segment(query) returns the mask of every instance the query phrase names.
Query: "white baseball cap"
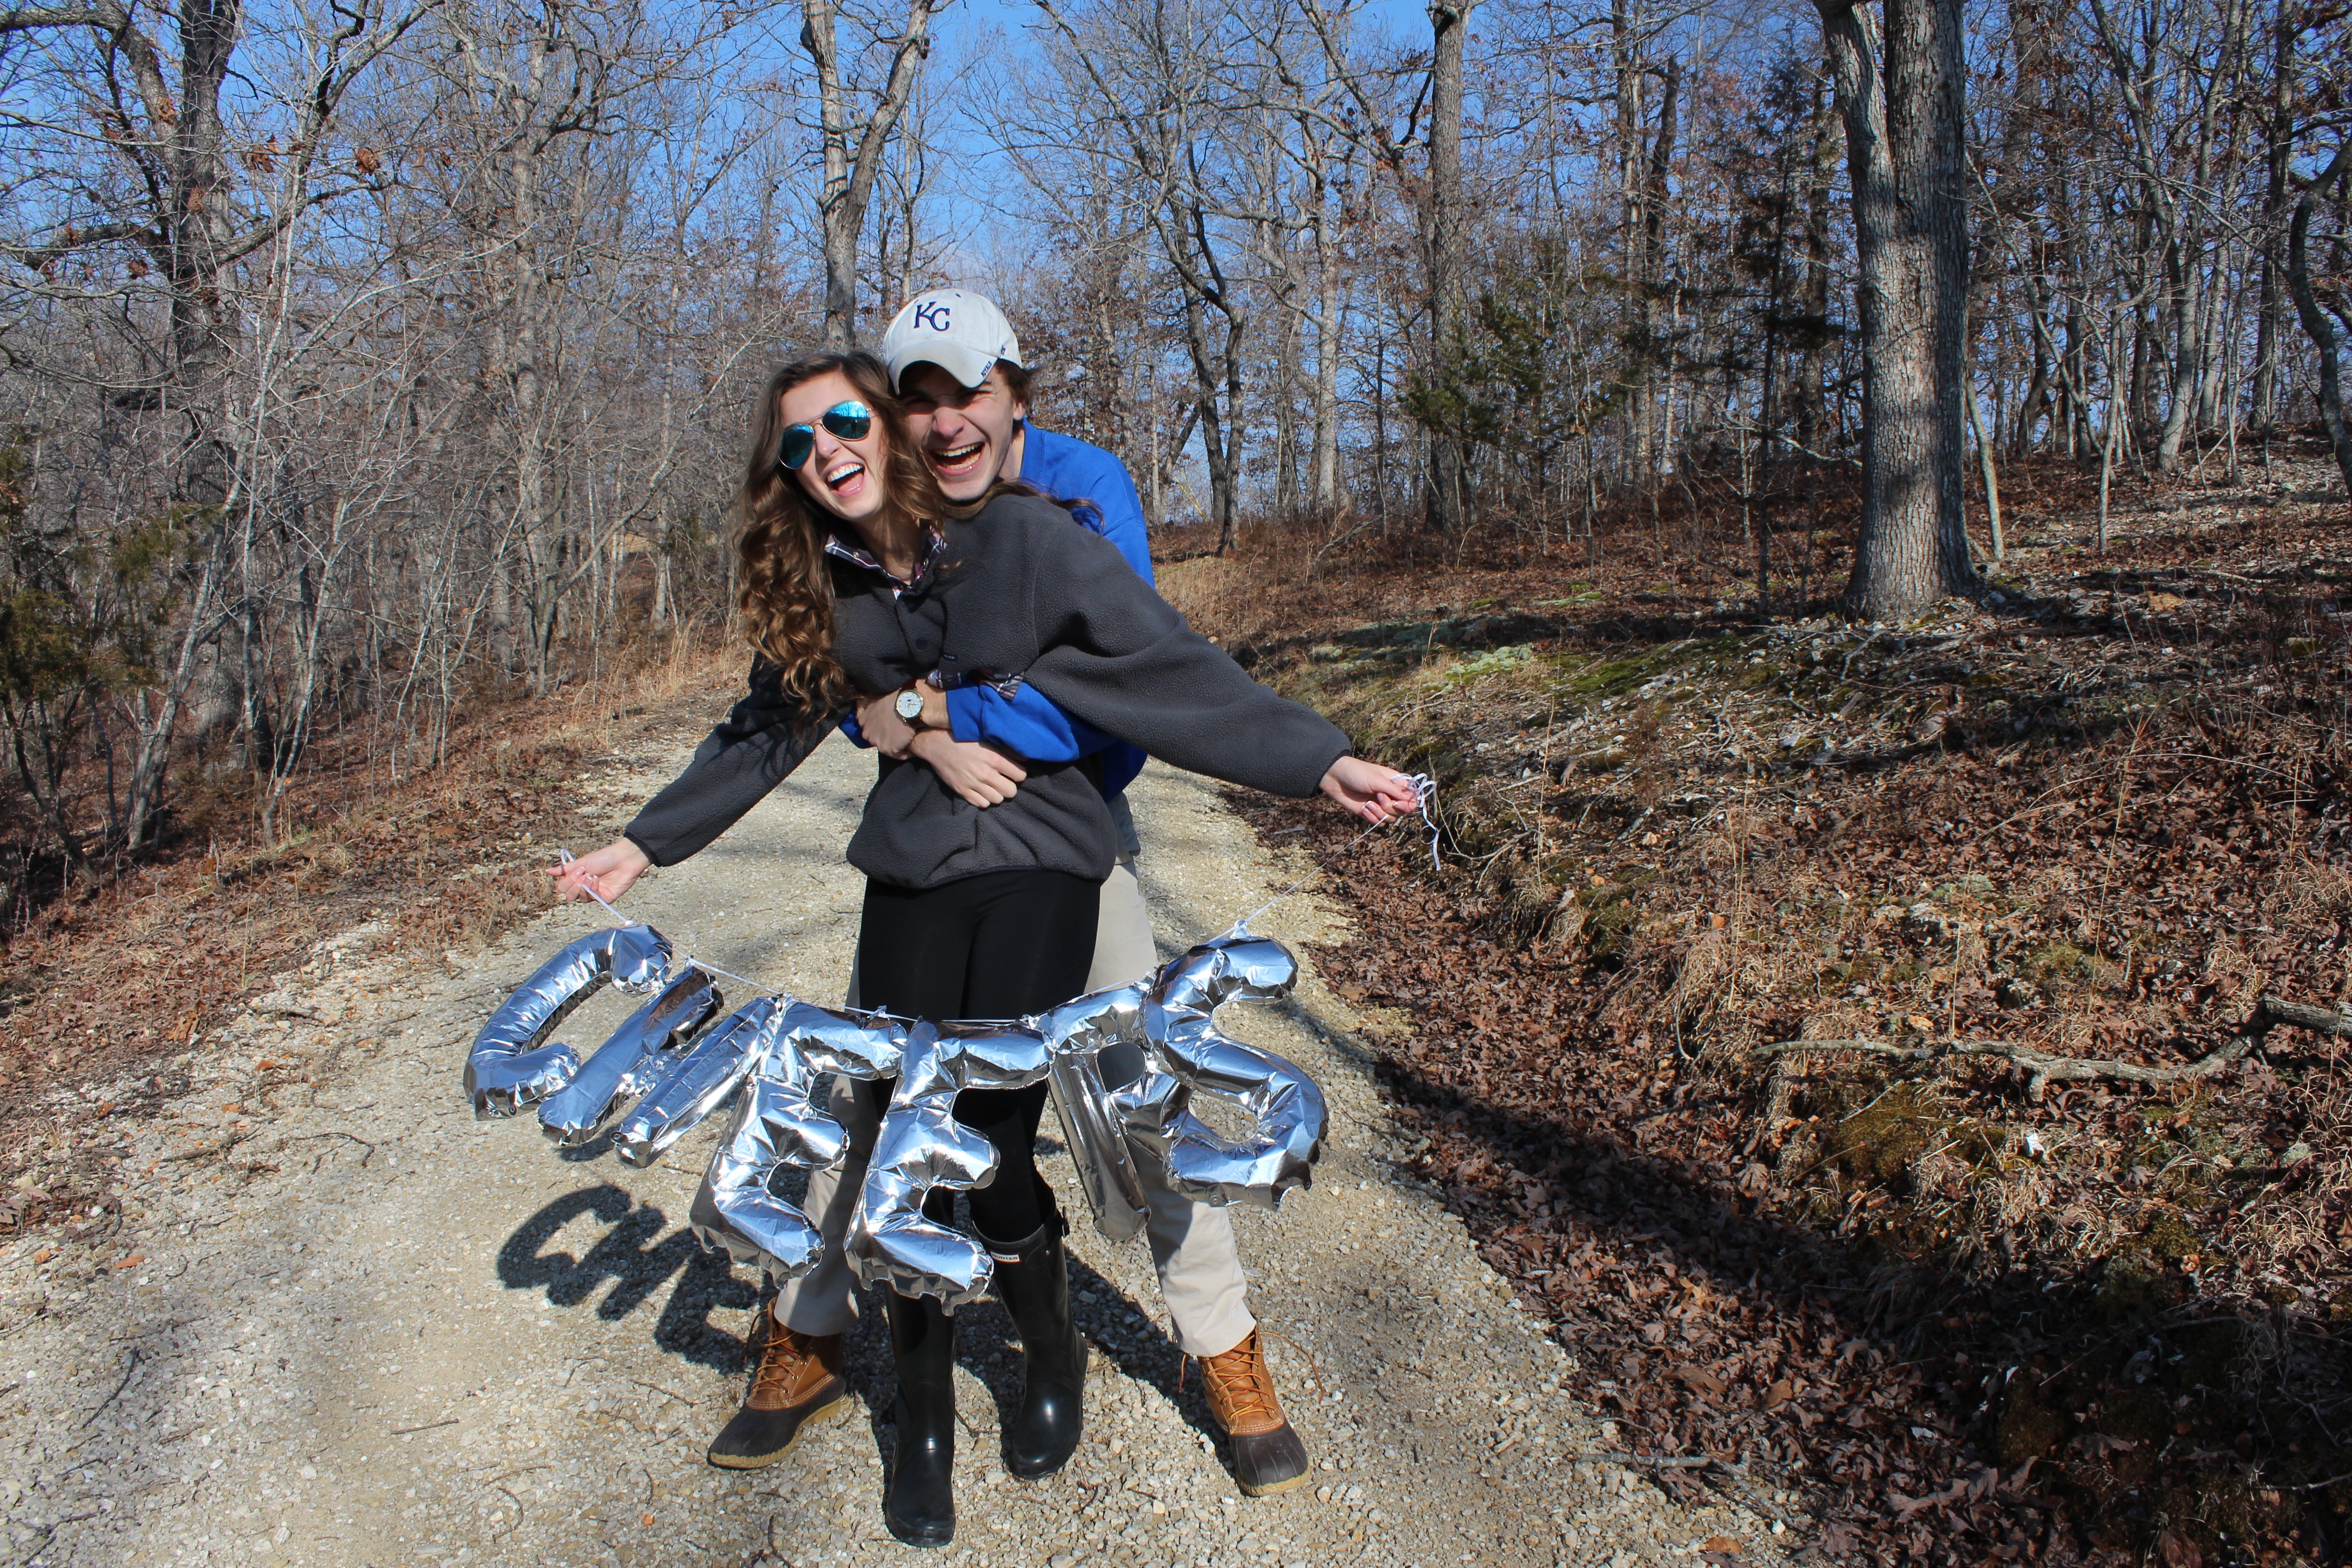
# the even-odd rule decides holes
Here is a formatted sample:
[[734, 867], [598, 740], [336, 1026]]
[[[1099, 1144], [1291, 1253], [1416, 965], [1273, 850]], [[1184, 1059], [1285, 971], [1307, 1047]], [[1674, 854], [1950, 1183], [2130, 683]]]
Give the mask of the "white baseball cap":
[[961, 289], [937, 289], [910, 300], [893, 319], [884, 336], [881, 353], [895, 386], [912, 365], [922, 363], [936, 363], [966, 387], [979, 388], [1000, 360], [1020, 367], [1024, 363], [1016, 333], [998, 306], [984, 296]]

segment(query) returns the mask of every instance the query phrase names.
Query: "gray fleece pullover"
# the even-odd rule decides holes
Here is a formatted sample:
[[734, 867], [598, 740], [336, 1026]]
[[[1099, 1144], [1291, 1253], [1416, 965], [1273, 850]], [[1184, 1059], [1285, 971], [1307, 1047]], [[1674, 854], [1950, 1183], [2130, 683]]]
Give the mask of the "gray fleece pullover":
[[[1349, 742], [1328, 721], [1254, 682], [1223, 652], [1191, 629], [1103, 537], [1072, 525], [1065, 510], [1040, 498], [1002, 495], [971, 520], [948, 522], [940, 563], [899, 593], [882, 573], [833, 558], [836, 658], [857, 692], [890, 692], [935, 669], [950, 681], [1021, 677], [1077, 719], [1186, 770], [1294, 797], [1311, 795]], [[919, 889], [1005, 868], [1049, 868], [1098, 880], [1110, 873], [1118, 836], [1089, 763], [1024, 763], [1027, 775], [1011, 800], [983, 810], [961, 800], [926, 764], [884, 758], [846, 858], [882, 883]], [[652, 799], [624, 831], [657, 865], [675, 865], [711, 843], [800, 764], [843, 713], [815, 711], [784, 696], [774, 667], [755, 659], [747, 694], [700, 746], [684, 773]]]

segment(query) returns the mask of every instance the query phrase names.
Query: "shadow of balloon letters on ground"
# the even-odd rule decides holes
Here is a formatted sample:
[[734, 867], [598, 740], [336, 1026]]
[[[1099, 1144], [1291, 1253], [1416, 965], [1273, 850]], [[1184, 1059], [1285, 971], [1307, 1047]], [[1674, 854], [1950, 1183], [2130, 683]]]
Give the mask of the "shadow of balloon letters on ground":
[[[678, 1276], [654, 1331], [655, 1342], [667, 1352], [723, 1371], [735, 1371], [744, 1363], [742, 1339], [710, 1325], [712, 1309], [749, 1310], [760, 1299], [752, 1284], [733, 1278], [722, 1256], [707, 1250], [683, 1224], [672, 1229], [667, 1214], [654, 1204], [636, 1204], [626, 1191], [609, 1182], [563, 1194], [541, 1208], [511, 1235], [498, 1253], [498, 1277], [509, 1289], [541, 1289], [551, 1305], [574, 1308], [589, 1300], [607, 1279], [613, 1284], [597, 1303], [596, 1315], [615, 1322], [636, 1310], [674, 1276]], [[580, 1256], [553, 1247], [558, 1234], [573, 1221], [592, 1217], [606, 1228]]]
[[[625, 1319], [677, 1275], [652, 1336], [662, 1351], [721, 1372], [740, 1372], [748, 1363], [745, 1341], [709, 1321], [716, 1308], [741, 1314], [732, 1321], [748, 1326], [750, 1309], [765, 1304], [767, 1293], [731, 1273], [722, 1252], [705, 1247], [688, 1226], [671, 1227], [667, 1212], [607, 1182], [565, 1194], [543, 1205], [512, 1233], [498, 1253], [498, 1278], [509, 1289], [542, 1291], [551, 1306], [574, 1309], [590, 1301], [609, 1280], [611, 1287], [596, 1303], [596, 1317], [611, 1322]], [[1221, 1460], [1230, 1460], [1195, 1380], [1183, 1386], [1181, 1352], [1151, 1316], [1112, 1280], [1074, 1257], [1070, 1278], [1076, 1314], [1096, 1357], [1169, 1399], [1187, 1424], [1216, 1446]], [[997, 1407], [1000, 1427], [1019, 1406], [1022, 1355], [1017, 1335], [992, 1297], [959, 1314], [958, 1361], [987, 1388]], [[878, 1292], [861, 1289], [861, 1311], [848, 1348], [852, 1379], [880, 1455], [887, 1455], [893, 1384], [888, 1338]], [[567, 1226], [591, 1218], [604, 1229], [578, 1256], [556, 1243]], [[796, 1200], [799, 1183], [779, 1183], [782, 1196]]]

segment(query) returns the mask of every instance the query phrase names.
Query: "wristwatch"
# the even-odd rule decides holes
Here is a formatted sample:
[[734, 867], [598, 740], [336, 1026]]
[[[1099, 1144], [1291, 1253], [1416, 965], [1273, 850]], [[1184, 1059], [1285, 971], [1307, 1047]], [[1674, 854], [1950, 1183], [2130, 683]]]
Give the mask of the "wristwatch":
[[924, 708], [924, 698], [919, 690], [909, 687], [897, 695], [894, 704], [895, 712], [908, 724], [919, 727]]

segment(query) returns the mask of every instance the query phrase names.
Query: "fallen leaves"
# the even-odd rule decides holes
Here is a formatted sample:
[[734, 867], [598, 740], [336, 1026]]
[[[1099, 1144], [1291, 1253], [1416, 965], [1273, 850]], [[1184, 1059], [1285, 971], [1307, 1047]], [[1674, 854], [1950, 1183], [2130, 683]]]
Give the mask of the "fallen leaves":
[[[1956, 612], [1939, 636], [1807, 624], [1739, 640], [1702, 626], [1562, 644], [1523, 697], [1490, 679], [1474, 700], [1361, 680], [1343, 700], [1399, 757], [1437, 757], [1454, 851], [1444, 877], [1384, 840], [1335, 858], [1322, 885], [1359, 915], [1350, 942], [1318, 956], [1340, 995], [1407, 1026], [1377, 1035], [1400, 1123], [1423, 1141], [1413, 1162], [1579, 1359], [1578, 1392], [1612, 1411], [1641, 1454], [1731, 1453], [1803, 1487], [1832, 1559], [2006, 1556], [2019, 1528], [2058, 1561], [2110, 1536], [2150, 1551], [2157, 1529], [2131, 1486], [2219, 1486], [2256, 1459], [2323, 1479], [2335, 1443], [2294, 1398], [2337, 1410], [2330, 1301], [2352, 1301], [2352, 1086], [2292, 1029], [2202, 1075], [2122, 1085], [2069, 1080], [2083, 1058], [2154, 1079], [2235, 1039], [2256, 996], [2334, 997], [2352, 923], [2346, 826], [2333, 805], [2352, 773], [2334, 665], [2295, 688], [2275, 685], [2262, 628], [2312, 581], [2289, 572], [2261, 591], [2168, 586], [2164, 640], [2134, 631], [2147, 586], [2127, 567], [2052, 581], [2005, 618]], [[2250, 1408], [2184, 1370], [2243, 1354], [2230, 1325], [2284, 1310], [2311, 1371], [2238, 1443]], [[1332, 856], [1345, 832], [1285, 807], [1244, 801], [1268, 828]], [[1768, 1042], [1858, 1038], [1885, 1052], [1759, 1054]], [[1929, 1049], [1947, 1038], [1994, 1041], [2009, 1058]], [[2006, 1453], [2007, 1489], [1971, 1445]]]
[[[173, 816], [163, 847], [133, 875], [58, 889], [39, 909], [12, 908], [0, 985], [0, 1083], [16, 1104], [45, 1109], [0, 1127], [0, 1174], [34, 1157], [69, 1168], [44, 1177], [81, 1191], [112, 1179], [71, 1148], [76, 1131], [47, 1111], [59, 1089], [160, 1072], [233, 1010], [255, 1003], [275, 1021], [296, 1026], [326, 1022], [315, 1009], [271, 992], [324, 934], [373, 921], [379, 942], [432, 952], [479, 942], [549, 901], [530, 840], [579, 805], [583, 734], [569, 705], [519, 702], [489, 721], [459, 731], [446, 765], [386, 782], [370, 733], [320, 737], [309, 772], [282, 804], [288, 842], [272, 850], [240, 843], [250, 824], [234, 801], [221, 807], [232, 823]], [[142, 1113], [160, 1088], [90, 1110], [106, 1119]], [[255, 1068], [272, 1073], [294, 1065], [276, 1040]], [[708, 707], [717, 686], [674, 700], [677, 710]], [[437, 840], [419, 831], [436, 821], [458, 826]], [[62, 1160], [47, 1145], [53, 1131], [67, 1144]], [[738, 664], [728, 655], [726, 679], [737, 679]], [[0, 1230], [13, 1223], [0, 1203]]]
[[1696, 1367], [1676, 1368], [1673, 1375], [1694, 1391], [1713, 1398], [1719, 1398], [1728, 1391], [1728, 1385], [1724, 1380], [1703, 1369]]

